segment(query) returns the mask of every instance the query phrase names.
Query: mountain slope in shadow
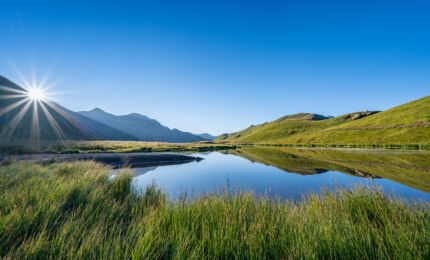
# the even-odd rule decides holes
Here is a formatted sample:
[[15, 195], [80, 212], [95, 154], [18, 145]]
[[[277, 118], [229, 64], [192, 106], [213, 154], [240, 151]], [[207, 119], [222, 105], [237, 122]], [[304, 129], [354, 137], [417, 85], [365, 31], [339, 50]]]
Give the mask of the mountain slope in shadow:
[[27, 90], [20, 86], [5, 78], [0, 76], [0, 144], [10, 143], [15, 144], [30, 144], [41, 141], [50, 141], [67, 139], [68, 140], [90, 140], [96, 138], [83, 129], [79, 128], [79, 124], [68, 117], [63, 116], [61, 111], [57, 111], [55, 105], [44, 101], [35, 101], [31, 100], [26, 96]]
[[134, 113], [126, 115], [119, 115], [119, 116], [108, 113], [99, 108], [96, 108], [90, 111], [83, 111], [78, 113], [84, 116], [127, 134], [134, 137], [136, 139], [142, 141], [178, 142], [176, 143], [185, 142], [193, 142], [206, 140], [204, 138], [187, 132], [183, 132], [177, 129], [172, 130], [167, 127], [162, 125], [158, 121], [137, 113]]
[[181, 142], [188, 142], [203, 141], [208, 139], [193, 134], [175, 129], [172, 130], [162, 125], [158, 121], [136, 113], [123, 116], [117, 116], [107, 113], [100, 109], [96, 109], [86, 112], [74, 112], [67, 109], [56, 103], [44, 100], [32, 100], [28, 98], [28, 90], [11, 81], [0, 75], [0, 145], [16, 145], [35, 146], [39, 143], [48, 141], [51, 142], [59, 142], [69, 140], [105, 140], [140, 141]]
[[28, 98], [26, 89], [1, 76], [0, 78], [0, 144], [9, 145], [24, 145], [35, 146], [39, 143], [47, 141], [52, 142], [58, 142], [68, 140], [94, 140], [98, 139], [121, 140], [135, 140], [135, 138], [122, 132], [83, 116], [78, 113], [69, 110], [53, 102], [41, 100], [36, 101]]

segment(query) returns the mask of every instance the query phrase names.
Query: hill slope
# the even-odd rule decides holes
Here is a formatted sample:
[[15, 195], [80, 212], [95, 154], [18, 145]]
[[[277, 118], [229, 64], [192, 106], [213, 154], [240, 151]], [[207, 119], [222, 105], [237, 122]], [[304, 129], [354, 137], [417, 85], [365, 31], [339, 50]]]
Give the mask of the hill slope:
[[140, 114], [134, 113], [127, 115], [116, 116], [106, 112], [98, 108], [96, 108], [90, 111], [83, 111], [78, 113], [84, 116], [101, 123], [134, 137], [138, 140], [145, 141], [177, 142], [192, 142], [205, 140], [204, 138], [187, 132], [183, 132], [177, 129], [172, 130], [167, 127], [162, 125], [156, 120], [152, 119]]
[[233, 142], [258, 143], [299, 144], [385, 144], [430, 144], [430, 96], [425, 97], [379, 113], [373, 112], [359, 112], [328, 119], [316, 120], [309, 119], [308, 114], [299, 114], [304, 116], [299, 117], [295, 115], [281, 118], [272, 122], [250, 127], [244, 130], [231, 134], [225, 134], [216, 139], [219, 141], [223, 140]]
[[301, 113], [283, 117], [268, 123], [264, 123], [259, 125], [253, 126], [238, 132], [230, 134], [223, 134], [215, 140], [224, 140], [236, 142], [247, 142], [251, 143], [255, 142], [268, 143], [283, 143], [285, 139], [305, 133], [338, 125], [351, 120], [350, 117], [346, 116], [328, 119], [318, 115]]

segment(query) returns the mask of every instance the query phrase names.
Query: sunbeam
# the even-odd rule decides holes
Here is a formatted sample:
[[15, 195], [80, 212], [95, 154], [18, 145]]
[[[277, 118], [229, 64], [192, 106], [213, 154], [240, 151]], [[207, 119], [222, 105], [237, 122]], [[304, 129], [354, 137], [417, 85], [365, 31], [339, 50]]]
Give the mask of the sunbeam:
[[62, 142], [66, 139], [65, 138], [64, 134], [61, 128], [56, 121], [52, 115], [45, 106], [44, 103], [45, 102], [39, 102], [39, 104], [47, 118], [51, 126], [54, 131], [60, 142]]
[[0, 96], [0, 99], [15, 99], [25, 97], [29, 95], [26, 94], [20, 94], [16, 95], [4, 95]]
[[20, 90], [9, 87], [4, 86], [0, 86], [0, 89], [7, 91], [16, 93], [24, 95], [28, 92]]
[[29, 101], [29, 99], [27, 98], [25, 98], [10, 105], [5, 107], [6, 108], [0, 109], [0, 116], [1, 116], [7, 113], [24, 104], [24, 103], [28, 103]]
[[56, 112], [59, 114], [71, 124], [89, 136], [91, 136], [90, 132], [83, 126], [81, 125], [77, 122], [60, 108], [58, 107], [57, 106], [55, 103], [45, 102], [45, 104], [51, 108]]
[[6, 127], [6, 139], [11, 139], [19, 123], [25, 115], [29, 108], [31, 104], [31, 102], [26, 102], [26, 103], [24, 106], [17, 115], [14, 116], [10, 122]]
[[[57, 84], [56, 82], [52, 84], [47, 84], [47, 78], [44, 76], [42, 82], [36, 83], [36, 78], [33, 74], [30, 81], [21, 76], [23, 87], [8, 81], [0, 86], [0, 99], [1, 101], [0, 114], [3, 126], [0, 130], [2, 142], [21, 143], [22, 140], [28, 145], [34, 147], [38, 146], [43, 139], [50, 140], [54, 139], [63, 142], [66, 137], [60, 125], [57, 121], [63, 117], [77, 128], [77, 123], [65, 113], [51, 104], [53, 94], [46, 89], [51, 88]], [[20, 141], [16, 137], [22, 135], [27, 137]], [[41, 118], [43, 121], [43, 125], [41, 125]]]
[[31, 144], [33, 147], [38, 147], [40, 143], [40, 130], [38, 108], [38, 102], [34, 101], [33, 102], [33, 112], [32, 121], [31, 125], [32, 125], [31, 137], [30, 142], [34, 142]]

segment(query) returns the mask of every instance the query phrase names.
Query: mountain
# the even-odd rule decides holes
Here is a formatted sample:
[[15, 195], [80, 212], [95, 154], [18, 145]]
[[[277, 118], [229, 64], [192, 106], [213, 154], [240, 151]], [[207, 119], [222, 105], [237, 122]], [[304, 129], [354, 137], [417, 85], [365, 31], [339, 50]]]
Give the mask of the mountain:
[[117, 116], [107, 113], [102, 110], [97, 108], [87, 112], [74, 112], [67, 109], [56, 103], [42, 100], [33, 100], [29, 99], [27, 90], [4, 77], [0, 76], [0, 144], [7, 144], [34, 145], [39, 142], [46, 141], [85, 140], [131, 140], [177, 142], [190, 142], [207, 140], [205, 138], [175, 129], [172, 130], [162, 125], [157, 121], [140, 114], [134, 113], [124, 116]]
[[55, 105], [66, 115], [73, 120], [79, 125], [81, 129], [85, 130], [85, 132], [89, 133], [93, 138], [101, 140], [129, 141], [136, 141], [137, 139], [132, 136], [115, 129], [99, 122], [84, 116], [77, 112], [71, 111], [57, 104], [53, 103]]
[[20, 143], [25, 144], [33, 144], [39, 141], [49, 141], [62, 139], [77, 140], [85, 140], [94, 139], [94, 137], [79, 127], [77, 123], [69, 118], [63, 116], [61, 111], [57, 110], [56, 106], [44, 101], [33, 101], [28, 98], [27, 94], [27, 90], [7, 79], [0, 76], [0, 133], [0, 144], [7, 144], [11, 143], [16, 144]]
[[171, 129], [161, 124], [156, 120], [152, 119], [140, 114], [134, 113], [126, 115], [121, 115], [119, 116], [108, 113], [99, 108], [96, 108], [90, 111], [85, 111], [79, 112], [81, 115], [108, 126], [133, 137], [138, 140], [145, 141], [175, 142], [177, 143], [182, 142], [193, 142], [206, 140], [204, 138], [187, 132], [183, 132], [177, 129]]
[[365, 145], [372, 144], [430, 144], [430, 95], [422, 98], [399, 106], [382, 112], [374, 111], [367, 111], [352, 113], [332, 118], [323, 118], [302, 113], [283, 117], [268, 123], [253, 126], [235, 133], [221, 135], [215, 140], [222, 141], [250, 143], [295, 144], [361, 144]]
[[207, 133], [203, 133], [201, 134], [197, 134], [197, 135], [206, 140], [211, 141], [217, 138], [215, 137], [217, 136], [213, 136]]
[[37, 145], [39, 142], [48, 141], [81, 140], [108, 139], [111, 140], [135, 140], [135, 138], [126, 134], [69, 110], [55, 103], [41, 100], [35, 101], [28, 98], [27, 90], [5, 78], [0, 76], [0, 144]]

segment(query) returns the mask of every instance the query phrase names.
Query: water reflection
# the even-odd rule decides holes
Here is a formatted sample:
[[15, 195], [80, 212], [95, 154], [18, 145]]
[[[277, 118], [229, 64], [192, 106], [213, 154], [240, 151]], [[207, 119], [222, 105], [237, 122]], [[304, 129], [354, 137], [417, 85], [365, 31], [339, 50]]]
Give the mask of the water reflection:
[[220, 191], [228, 185], [235, 188], [246, 191], [250, 190], [260, 193], [269, 193], [273, 196], [287, 198], [298, 198], [310, 192], [320, 192], [322, 187], [347, 186], [360, 185], [379, 186], [385, 191], [409, 198], [430, 200], [430, 153], [426, 152], [369, 151], [289, 149], [285, 148], [246, 147], [241, 149], [201, 154], [197, 154], [206, 160], [179, 165], [132, 169], [136, 172], [133, 184], [138, 190], [142, 190], [154, 181], [165, 190], [172, 197], [180, 196], [185, 190], [190, 194], [198, 195], [214, 191]]

